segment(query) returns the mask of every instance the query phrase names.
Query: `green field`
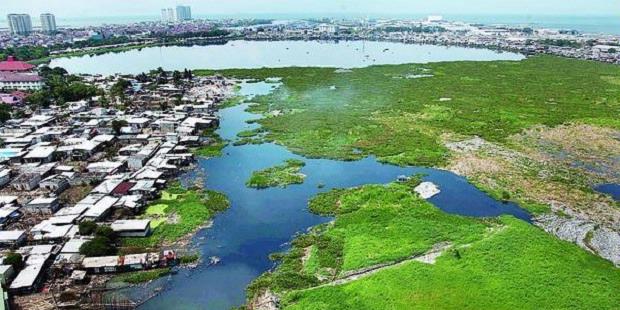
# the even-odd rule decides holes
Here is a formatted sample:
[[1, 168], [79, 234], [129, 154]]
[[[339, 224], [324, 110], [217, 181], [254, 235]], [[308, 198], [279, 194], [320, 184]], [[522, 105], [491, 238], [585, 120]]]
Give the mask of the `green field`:
[[[503, 143], [508, 137], [534, 125], [554, 126], [572, 121], [582, 121], [618, 127], [618, 122], [612, 117], [620, 111], [620, 67], [606, 64], [547, 56], [537, 56], [523, 61], [461, 62], [376, 66], [352, 70], [348, 73], [338, 73], [334, 68], [295, 68], [217, 71], [226, 75], [247, 78], [265, 79], [269, 77], [281, 77], [283, 85], [270, 95], [255, 98], [251, 111], [265, 113], [266, 117], [258, 122], [268, 131], [266, 139], [284, 145], [296, 153], [312, 157], [326, 157], [340, 159], [358, 159], [371, 154], [378, 156], [380, 160], [400, 165], [418, 165], [435, 166], [445, 164], [449, 154], [440, 137], [448, 134], [467, 137], [479, 136], [489, 141]], [[417, 74], [433, 75], [425, 78], [407, 78]], [[280, 111], [279, 116], [272, 116], [271, 111]], [[201, 71], [205, 75], [214, 71]]]
[[220, 193], [212, 191], [195, 189], [184, 189], [178, 184], [173, 184], [166, 190], [162, 192], [162, 197], [158, 200], [151, 203], [147, 208], [142, 217], [152, 220], [153, 233], [149, 237], [143, 238], [123, 238], [123, 247], [128, 248], [152, 248], [157, 247], [163, 244], [170, 244], [194, 232], [203, 225], [217, 213], [223, 211], [229, 207], [229, 202], [226, 196]]
[[262, 189], [272, 187], [286, 187], [293, 184], [302, 184], [306, 178], [300, 171], [306, 165], [302, 160], [289, 159], [284, 162], [284, 164], [258, 171], [253, 172], [249, 179], [247, 180], [246, 185], [247, 187]]
[[[311, 208], [316, 209], [318, 204], [323, 213], [337, 215], [334, 224], [316, 227], [310, 234], [299, 237], [293, 243], [293, 249], [285, 254], [273, 255], [283, 263], [272, 273], [267, 273], [253, 283], [248, 290], [251, 296], [268, 288], [282, 296], [281, 304], [284, 309], [462, 309], [554, 309], [581, 308], [612, 309], [617, 307], [617, 294], [620, 290], [620, 271], [610, 263], [585, 251], [570, 243], [562, 241], [527, 223], [510, 217], [488, 220], [468, 218], [446, 214], [416, 196], [408, 185], [392, 184], [386, 187], [371, 185], [356, 189], [342, 190], [320, 196], [311, 202]], [[389, 262], [404, 262], [390, 267], [386, 267], [371, 275], [341, 285], [314, 287], [342, 278], [349, 271]], [[452, 245], [432, 264], [406, 260], [412, 256], [423, 254], [440, 242], [448, 242]]]

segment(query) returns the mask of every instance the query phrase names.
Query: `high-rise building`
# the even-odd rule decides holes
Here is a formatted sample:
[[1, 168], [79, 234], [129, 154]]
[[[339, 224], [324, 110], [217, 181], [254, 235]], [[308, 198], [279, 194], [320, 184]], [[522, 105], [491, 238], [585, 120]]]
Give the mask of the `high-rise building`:
[[161, 20], [164, 22], [174, 22], [175, 20], [175, 13], [173, 9], [171, 8], [165, 8], [161, 10]]
[[15, 35], [27, 35], [32, 32], [32, 24], [30, 16], [27, 14], [7, 14], [7, 19], [11, 33]]
[[189, 6], [181, 6], [181, 5], [176, 7], [176, 20], [179, 21], [185, 21], [190, 20], [192, 19], [191, 14], [191, 7]]
[[40, 15], [42, 31], [46, 33], [51, 33], [56, 32], [57, 28], [56, 24], [55, 17], [53, 14], [47, 13], [45, 13]]

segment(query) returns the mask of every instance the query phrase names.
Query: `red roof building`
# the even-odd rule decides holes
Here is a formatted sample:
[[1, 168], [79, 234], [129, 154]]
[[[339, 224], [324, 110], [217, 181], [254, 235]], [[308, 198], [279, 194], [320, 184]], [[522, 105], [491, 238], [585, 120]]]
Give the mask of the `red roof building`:
[[7, 60], [5, 61], [1, 61], [0, 64], [0, 71], [19, 72], [31, 71], [36, 67], [32, 65], [21, 61], [15, 60], [14, 56], [9, 56]]

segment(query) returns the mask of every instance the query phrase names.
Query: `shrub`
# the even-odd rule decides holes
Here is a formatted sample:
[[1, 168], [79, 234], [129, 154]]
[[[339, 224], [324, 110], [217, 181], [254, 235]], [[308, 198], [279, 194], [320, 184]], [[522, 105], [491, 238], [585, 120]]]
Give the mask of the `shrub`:
[[98, 228], [96, 223], [92, 221], [84, 221], [79, 224], [79, 231], [80, 235], [92, 235], [95, 231]]
[[106, 237], [100, 236], [96, 236], [94, 239], [83, 244], [80, 248], [80, 254], [84, 255], [88, 257], [94, 257], [112, 255], [116, 254], [116, 248], [110, 243], [112, 243], [110, 239]]
[[116, 238], [116, 234], [111, 227], [107, 226], [98, 226], [95, 231], [95, 235], [99, 237], [104, 237], [110, 240], [115, 240]]
[[13, 266], [14, 270], [16, 271], [20, 270], [23, 266], [23, 259], [21, 254], [13, 252], [7, 254], [7, 255], [4, 259], [3, 264]]

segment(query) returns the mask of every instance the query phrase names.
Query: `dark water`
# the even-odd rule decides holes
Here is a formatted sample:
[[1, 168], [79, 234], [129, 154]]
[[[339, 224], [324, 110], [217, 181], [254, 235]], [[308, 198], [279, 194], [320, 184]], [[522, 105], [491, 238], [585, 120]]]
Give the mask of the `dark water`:
[[602, 193], [610, 195], [614, 200], [619, 201], [620, 201], [620, 184], [603, 184], [595, 187], [595, 190]]
[[[530, 216], [516, 205], [497, 202], [475, 188], [464, 179], [446, 171], [412, 167], [404, 168], [378, 163], [373, 157], [353, 162], [318, 159], [304, 159], [307, 164], [301, 171], [308, 176], [304, 184], [281, 188], [258, 190], [247, 188], [244, 183], [253, 171], [273, 166], [289, 158], [303, 158], [291, 153], [284, 148], [273, 144], [230, 147], [224, 150], [225, 156], [200, 161], [198, 167], [206, 176], [206, 187], [226, 194], [231, 202], [231, 208], [215, 218], [212, 228], [200, 231], [193, 240], [204, 258], [216, 256], [222, 259], [220, 264], [209, 267], [203, 266], [193, 270], [184, 270], [164, 281], [169, 281], [167, 288], [162, 294], [143, 305], [142, 309], [228, 309], [245, 303], [245, 287], [254, 279], [274, 265], [268, 258], [269, 253], [285, 251], [288, 243], [296, 233], [305, 232], [309, 227], [331, 220], [308, 213], [307, 201], [318, 193], [335, 188], [345, 188], [369, 184], [382, 184], [392, 182], [400, 175], [423, 173], [429, 175], [424, 179], [436, 183], [443, 192], [429, 201], [449, 213], [473, 216], [496, 216], [502, 214], [511, 214], [526, 221], [530, 221]], [[221, 111], [221, 127], [218, 132], [226, 139], [234, 139], [237, 132], [253, 128], [244, 121], [258, 117], [243, 110], [248, 106], [243, 105]], [[242, 91], [246, 94], [267, 92], [275, 85], [263, 83], [245, 84]], [[194, 171], [183, 177], [190, 181], [198, 172]], [[318, 184], [324, 184], [325, 188], [319, 189]]]

